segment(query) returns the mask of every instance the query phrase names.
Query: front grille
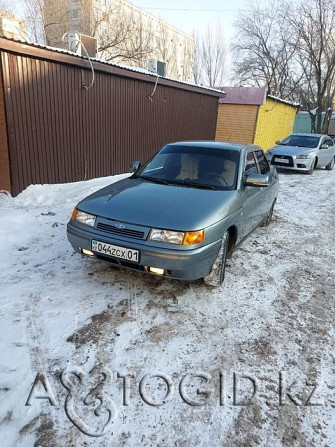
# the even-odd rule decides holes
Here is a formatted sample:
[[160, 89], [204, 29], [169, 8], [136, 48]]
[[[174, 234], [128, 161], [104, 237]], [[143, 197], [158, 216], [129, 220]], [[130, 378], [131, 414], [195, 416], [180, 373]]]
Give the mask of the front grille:
[[[273, 156], [271, 162], [272, 165], [287, 167], [292, 167], [294, 166], [293, 159], [291, 156]], [[282, 161], [279, 160], [288, 160], [288, 162]]]
[[139, 239], [144, 239], [144, 233], [145, 232], [136, 230], [124, 228], [124, 229], [117, 228], [114, 226], [100, 222], [97, 225], [97, 229], [101, 230], [102, 231], [127, 237]]

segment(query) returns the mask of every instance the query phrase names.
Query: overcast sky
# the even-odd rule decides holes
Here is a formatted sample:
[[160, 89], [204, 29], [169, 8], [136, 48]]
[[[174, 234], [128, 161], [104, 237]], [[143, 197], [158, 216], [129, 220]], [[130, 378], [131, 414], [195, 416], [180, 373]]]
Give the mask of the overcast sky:
[[239, 9], [247, 9], [248, 7], [246, 0], [163, 0], [131, 0], [132, 3], [152, 14], [158, 16], [172, 25], [187, 33], [192, 33], [193, 30], [203, 31], [206, 27], [208, 23], [215, 26], [217, 22], [221, 23], [227, 37], [231, 36], [233, 28], [232, 27], [233, 22]]
[[[232, 25], [237, 13], [239, 9], [248, 9], [248, 2], [245, 0], [155, 0], [130, 0], [130, 2], [150, 13], [161, 18], [177, 28], [187, 33], [191, 34], [193, 30], [197, 30], [201, 33], [206, 28], [207, 24], [215, 25], [220, 22], [228, 39], [232, 35], [233, 30]], [[23, 17], [23, 13], [22, 0], [14, 0], [14, 5], [11, 1], [11, 7], [15, 8], [15, 12], [19, 17]]]

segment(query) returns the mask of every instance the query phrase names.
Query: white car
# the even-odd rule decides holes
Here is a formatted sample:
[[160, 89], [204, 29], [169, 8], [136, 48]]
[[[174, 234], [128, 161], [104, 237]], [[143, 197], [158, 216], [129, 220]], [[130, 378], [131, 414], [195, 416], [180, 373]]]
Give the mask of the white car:
[[324, 167], [328, 170], [332, 170], [335, 162], [335, 146], [333, 140], [327, 135], [294, 133], [285, 138], [281, 141], [276, 142], [276, 146], [268, 151], [266, 155], [269, 162], [278, 168], [283, 169], [308, 172], [308, 174], [312, 174], [314, 169], [318, 167]]

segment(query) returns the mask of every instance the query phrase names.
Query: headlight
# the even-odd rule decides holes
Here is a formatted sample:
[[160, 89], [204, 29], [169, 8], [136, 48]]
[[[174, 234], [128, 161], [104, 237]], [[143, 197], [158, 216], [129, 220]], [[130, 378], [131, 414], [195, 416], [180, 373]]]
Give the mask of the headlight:
[[157, 229], [152, 229], [150, 233], [149, 240], [160, 242], [170, 243], [177, 244], [182, 244], [184, 237], [184, 232], [179, 232], [167, 230]]
[[170, 230], [156, 229], [153, 228], [150, 233], [149, 240], [153, 241], [183, 245], [190, 245], [199, 243], [204, 240], [204, 230], [201, 230], [193, 232], [179, 232]]
[[305, 154], [307, 155], [298, 155], [297, 154], [296, 159], [308, 159], [309, 158], [309, 154]]
[[73, 220], [82, 224], [85, 224], [93, 227], [95, 223], [96, 217], [96, 216], [86, 213], [75, 208], [72, 214], [71, 220]]

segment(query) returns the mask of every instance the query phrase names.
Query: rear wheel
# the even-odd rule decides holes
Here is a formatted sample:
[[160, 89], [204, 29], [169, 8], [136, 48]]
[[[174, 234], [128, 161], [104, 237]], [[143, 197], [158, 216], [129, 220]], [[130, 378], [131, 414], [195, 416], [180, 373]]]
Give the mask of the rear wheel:
[[228, 251], [229, 245], [229, 232], [227, 231], [223, 236], [219, 251], [217, 256], [213, 264], [211, 271], [208, 276], [204, 277], [204, 284], [214, 287], [219, 287], [223, 283], [225, 275], [225, 270]]
[[274, 201], [265, 219], [262, 223], [261, 226], [264, 227], [268, 226], [272, 220], [273, 214], [275, 203]]
[[333, 170], [335, 163], [335, 156], [334, 156], [326, 167], [326, 169], [330, 171]]

